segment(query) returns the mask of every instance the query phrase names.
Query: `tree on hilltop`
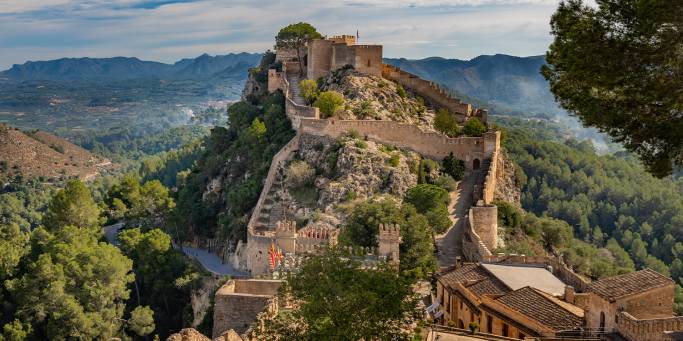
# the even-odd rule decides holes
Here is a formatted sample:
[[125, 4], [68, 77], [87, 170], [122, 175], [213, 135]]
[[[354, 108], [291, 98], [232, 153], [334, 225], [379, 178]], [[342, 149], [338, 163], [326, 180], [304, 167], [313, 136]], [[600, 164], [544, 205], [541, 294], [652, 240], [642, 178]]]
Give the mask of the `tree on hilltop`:
[[301, 50], [310, 40], [322, 38], [322, 35], [310, 24], [304, 22], [300, 22], [295, 24], [291, 24], [281, 29], [275, 38], [276, 40], [276, 48], [292, 49], [296, 50], [300, 71], [300, 75], [303, 75], [303, 63], [301, 54]]
[[562, 107], [579, 117], [584, 125], [597, 128], [625, 146], [630, 151], [636, 153], [652, 174], [661, 177], [671, 174], [673, 165], [683, 166], [683, 48], [683, 2], [666, 0], [597, 0], [597, 6], [585, 5], [582, 0], [568, 0], [562, 2], [551, 20], [551, 28], [555, 38], [546, 55], [548, 65], [542, 68], [542, 74], [549, 81], [551, 90]]

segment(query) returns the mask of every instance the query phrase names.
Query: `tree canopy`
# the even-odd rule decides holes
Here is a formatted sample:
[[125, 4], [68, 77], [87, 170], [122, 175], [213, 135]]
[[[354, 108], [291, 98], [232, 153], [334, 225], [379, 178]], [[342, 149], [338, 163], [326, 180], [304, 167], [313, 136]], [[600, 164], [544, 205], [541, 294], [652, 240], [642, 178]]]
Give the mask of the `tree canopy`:
[[322, 36], [310, 23], [300, 22], [299, 23], [291, 24], [281, 29], [275, 37], [276, 43], [276, 48], [291, 49], [296, 50], [298, 60], [300, 68], [300, 72], [303, 72], [303, 62], [301, 54], [301, 50], [310, 40], [322, 38]]
[[100, 218], [100, 209], [94, 201], [88, 188], [81, 182], [77, 180], [72, 180], [67, 183], [64, 189], [57, 192], [51, 201], [43, 218], [43, 224], [49, 231], [53, 232], [60, 227], [68, 225], [84, 228], [89, 228], [98, 231], [102, 221]]
[[595, 127], [620, 142], [629, 150], [637, 154], [652, 174], [661, 177], [672, 173], [672, 164], [683, 165], [683, 45], [683, 2], [664, 0], [597, 0], [597, 7], [584, 4], [582, 0], [569, 0], [561, 3], [551, 21], [552, 32], [555, 37], [547, 53], [548, 65], [543, 67], [542, 73], [550, 83], [551, 89], [561, 106], [577, 116], [587, 126]]
[[321, 255], [310, 257], [303, 262], [299, 271], [288, 276], [283, 292], [298, 304], [290, 313], [280, 315], [275, 320], [267, 322], [267, 330], [270, 335], [278, 335], [285, 339], [312, 340], [405, 340], [409, 338], [407, 326], [421, 314], [417, 306], [418, 299], [412, 291], [411, 281], [401, 277], [395, 269], [385, 263], [380, 263], [376, 269], [363, 268], [361, 263], [353, 258], [333, 251]]
[[331, 117], [335, 115], [336, 111], [344, 105], [344, 98], [342, 94], [338, 92], [334, 91], [326, 91], [319, 94], [313, 105], [314, 107], [318, 107], [325, 118]]

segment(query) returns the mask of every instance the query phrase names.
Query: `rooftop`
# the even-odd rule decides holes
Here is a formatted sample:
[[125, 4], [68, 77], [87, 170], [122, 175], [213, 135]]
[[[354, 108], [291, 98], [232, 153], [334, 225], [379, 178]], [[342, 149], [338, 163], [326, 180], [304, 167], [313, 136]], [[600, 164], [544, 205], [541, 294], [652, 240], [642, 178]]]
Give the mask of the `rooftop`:
[[556, 296], [560, 296], [564, 294], [566, 284], [556, 277], [549, 271], [543, 267], [523, 266], [492, 264], [482, 264], [481, 266], [512, 290], [517, 290], [527, 286], [535, 288]]
[[587, 291], [598, 295], [609, 301], [613, 301], [620, 297], [632, 295], [644, 292], [674, 283], [671, 279], [651, 269], [646, 269], [634, 272], [603, 279], [593, 282], [588, 286]]
[[517, 290], [508, 293], [496, 299], [500, 303], [522, 314], [531, 319], [556, 331], [571, 330], [581, 327], [583, 324], [583, 315], [571, 310], [560, 304], [554, 299], [533, 288], [527, 286]]

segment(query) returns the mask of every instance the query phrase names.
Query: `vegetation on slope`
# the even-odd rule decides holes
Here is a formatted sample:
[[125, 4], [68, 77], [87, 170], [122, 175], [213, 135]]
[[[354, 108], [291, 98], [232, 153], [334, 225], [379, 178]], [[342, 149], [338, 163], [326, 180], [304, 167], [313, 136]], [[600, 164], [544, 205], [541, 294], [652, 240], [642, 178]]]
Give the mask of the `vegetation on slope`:
[[[505, 145], [509, 154], [524, 172], [522, 207], [530, 213], [524, 214], [504, 205], [499, 212], [508, 237], [506, 250], [532, 254], [550, 250], [562, 254], [567, 262], [580, 272], [598, 278], [648, 267], [673, 278], [679, 285], [683, 284], [683, 179], [658, 179], [648, 174], [640, 163], [630, 154], [597, 155], [589, 141], [561, 140], [547, 130], [535, 127], [508, 131]], [[683, 302], [683, 297], [679, 297], [677, 302]], [[528, 122], [520, 125], [528, 127]]]
[[[204, 237], [211, 238], [220, 236], [235, 242], [246, 239], [246, 227], [251, 211], [259, 197], [264, 179], [268, 171], [272, 158], [294, 135], [290, 122], [284, 112], [284, 97], [281, 92], [270, 94], [258, 93], [247, 96], [249, 100], [239, 101], [228, 108], [228, 127], [218, 126], [212, 129], [210, 136], [206, 140], [204, 153], [179, 187], [176, 214], [176, 225], [181, 238]], [[266, 55], [260, 68], [265, 74], [274, 61], [274, 55]], [[264, 82], [260, 88], [267, 88]], [[258, 76], [254, 79], [266, 80]]]

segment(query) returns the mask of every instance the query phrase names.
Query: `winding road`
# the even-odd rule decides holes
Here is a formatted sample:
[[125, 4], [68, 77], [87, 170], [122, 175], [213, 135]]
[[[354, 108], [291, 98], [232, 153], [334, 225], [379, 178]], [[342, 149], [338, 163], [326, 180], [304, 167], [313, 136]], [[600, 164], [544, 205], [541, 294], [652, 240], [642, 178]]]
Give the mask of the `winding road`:
[[[182, 252], [187, 256], [195, 260], [207, 271], [215, 275], [224, 276], [246, 276], [246, 274], [235, 269], [230, 264], [224, 264], [218, 256], [203, 249], [197, 248], [180, 246], [174, 243], [173, 247]], [[124, 225], [123, 223], [115, 223], [117, 224], [108, 225], [103, 227], [103, 232], [108, 242], [118, 247], [119, 245], [118, 234]]]

